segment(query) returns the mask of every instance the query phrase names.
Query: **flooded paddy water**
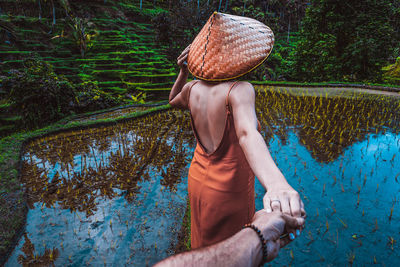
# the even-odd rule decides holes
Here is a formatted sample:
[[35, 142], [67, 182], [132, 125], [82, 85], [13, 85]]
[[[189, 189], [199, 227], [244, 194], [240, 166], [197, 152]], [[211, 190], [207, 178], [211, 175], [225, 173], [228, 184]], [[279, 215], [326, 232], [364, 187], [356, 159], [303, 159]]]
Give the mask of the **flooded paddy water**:
[[[25, 185], [29, 209], [26, 230], [5, 266], [53, 263], [66, 266], [97, 265], [129, 265], [140, 266], [151, 265], [172, 253], [186, 208], [187, 174], [195, 144], [187, 111], [168, 110], [112, 126], [63, 133], [38, 139], [27, 145], [23, 154], [22, 181]], [[400, 214], [400, 95], [340, 89], [257, 87], [256, 108], [262, 127], [262, 133], [277, 164], [289, 182], [302, 196], [308, 216], [306, 227], [300, 238], [282, 250], [279, 256], [271, 265], [307, 266], [313, 264], [328, 266], [356, 265], [361, 266], [374, 264], [394, 266], [399, 264]], [[256, 208], [261, 209], [264, 190], [256, 180]]]

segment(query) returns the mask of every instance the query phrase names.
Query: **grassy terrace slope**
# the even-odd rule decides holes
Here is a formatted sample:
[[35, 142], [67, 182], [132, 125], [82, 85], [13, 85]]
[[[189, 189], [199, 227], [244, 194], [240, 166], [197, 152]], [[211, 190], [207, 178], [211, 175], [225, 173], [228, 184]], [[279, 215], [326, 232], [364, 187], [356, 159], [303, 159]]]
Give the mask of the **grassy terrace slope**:
[[[140, 91], [146, 91], [148, 101], [164, 95], [160, 92], [170, 88], [176, 76], [175, 69], [166, 59], [163, 48], [156, 44], [154, 38], [154, 31], [149, 23], [152, 16], [163, 9], [151, 7], [151, 3], [146, 2], [141, 12], [136, 5], [124, 3], [120, 1], [108, 1], [106, 6], [103, 1], [86, 1], [80, 8], [78, 1], [72, 8], [77, 10], [81, 8], [92, 15], [86, 30], [94, 35], [87, 45], [88, 49], [82, 58], [77, 42], [73, 38], [62, 10], [57, 10], [57, 22], [53, 30], [51, 30], [51, 13], [39, 20], [36, 3], [24, 1], [24, 10], [32, 10], [24, 15], [14, 14], [17, 4], [12, 1], [1, 0], [0, 9], [5, 13], [0, 13], [0, 22], [13, 30], [16, 38], [9, 41], [0, 40], [0, 84], [2, 76], [6, 76], [11, 69], [23, 69], [22, 60], [31, 53], [35, 52], [44, 60], [55, 66], [55, 73], [65, 75], [71, 82], [97, 81], [100, 88], [104, 91], [113, 95], [125, 97], [126, 94], [135, 94]], [[9, 102], [0, 104], [0, 130], [10, 130], [19, 118], [9, 113]], [[6, 32], [0, 28], [0, 35]], [[5, 15], [6, 11], [13, 15]]]

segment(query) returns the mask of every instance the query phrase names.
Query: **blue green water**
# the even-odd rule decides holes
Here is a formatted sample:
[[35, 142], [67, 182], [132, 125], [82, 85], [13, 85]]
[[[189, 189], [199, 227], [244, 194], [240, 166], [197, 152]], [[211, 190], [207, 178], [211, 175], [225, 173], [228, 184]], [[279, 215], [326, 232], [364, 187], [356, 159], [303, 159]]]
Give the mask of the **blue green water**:
[[[316, 162], [304, 146], [299, 145], [299, 140], [292, 131], [288, 136], [287, 145], [282, 145], [278, 138], [271, 141], [269, 145], [272, 155], [276, 156], [277, 164], [289, 182], [300, 194], [304, 202], [307, 213], [306, 227], [300, 237], [282, 250], [273, 265], [279, 266], [283, 265], [308, 266], [313, 263], [324, 266], [348, 266], [353, 258], [354, 266], [363, 266], [373, 264], [375, 259], [380, 265], [395, 266], [400, 263], [399, 252], [399, 245], [396, 241], [392, 248], [388, 238], [400, 239], [399, 193], [400, 189], [400, 136], [389, 132], [385, 134], [369, 134], [366, 139], [345, 149], [344, 154], [328, 164]], [[264, 192], [262, 186], [258, 183], [256, 187], [258, 198], [256, 202], [256, 209], [262, 209], [262, 197]], [[394, 206], [393, 216], [389, 219], [392, 206]], [[359, 204], [357, 194], [360, 189]], [[393, 161], [390, 160], [397, 155]]]
[[[16, 266], [24, 261], [29, 263], [52, 262], [57, 266], [105, 265], [109, 266], [122, 265], [148, 266], [173, 253], [186, 206], [187, 186], [187, 174], [195, 143], [189, 124], [189, 114], [178, 111], [167, 111], [118, 125], [63, 134], [40, 139], [27, 146], [23, 158], [22, 180], [27, 188], [29, 210], [26, 228], [28, 243], [23, 235], [5, 266]], [[263, 129], [262, 133], [277, 164], [288, 181], [301, 194], [307, 213], [306, 228], [300, 237], [283, 249], [272, 265], [308, 266], [312, 264], [331, 266], [353, 265], [362, 266], [376, 264], [387, 266], [399, 266], [400, 216], [399, 212], [400, 186], [400, 117], [398, 97], [368, 96], [357, 94], [327, 98], [284, 92], [268, 92], [258, 94], [257, 110]], [[256, 209], [261, 209], [264, 190], [256, 180]]]

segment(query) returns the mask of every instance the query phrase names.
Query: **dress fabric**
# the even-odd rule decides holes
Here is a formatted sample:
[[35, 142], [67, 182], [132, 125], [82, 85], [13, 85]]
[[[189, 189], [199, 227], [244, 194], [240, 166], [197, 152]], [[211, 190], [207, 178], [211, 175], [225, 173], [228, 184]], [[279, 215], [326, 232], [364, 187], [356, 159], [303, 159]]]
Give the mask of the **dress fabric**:
[[[189, 170], [188, 177], [188, 187], [189, 199], [191, 207], [191, 245], [192, 249], [210, 245], [223, 240], [231, 236], [240, 231], [243, 225], [250, 222], [255, 212], [254, 193], [254, 174], [250, 167], [240, 146], [236, 135], [233, 117], [229, 107], [228, 99], [229, 93], [236, 82], [231, 85], [226, 98], [226, 119], [224, 132], [221, 142], [216, 150], [210, 154], [206, 153], [197, 134], [192, 115], [191, 116], [191, 124], [197, 143]], [[190, 96], [190, 86], [188, 101]]]

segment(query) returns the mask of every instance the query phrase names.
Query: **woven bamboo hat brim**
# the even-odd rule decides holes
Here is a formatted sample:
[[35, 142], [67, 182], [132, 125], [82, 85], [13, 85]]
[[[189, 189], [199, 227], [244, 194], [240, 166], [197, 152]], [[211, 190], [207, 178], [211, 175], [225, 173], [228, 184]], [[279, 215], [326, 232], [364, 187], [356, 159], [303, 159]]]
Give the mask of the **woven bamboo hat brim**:
[[264, 62], [272, 50], [274, 42], [274, 36], [272, 30], [264, 24], [254, 19], [240, 16], [214, 12], [194, 40], [191, 45], [187, 60], [188, 64], [188, 68], [192, 75], [200, 79], [210, 81], [221, 81], [233, 79], [241, 76], [253, 70]]

